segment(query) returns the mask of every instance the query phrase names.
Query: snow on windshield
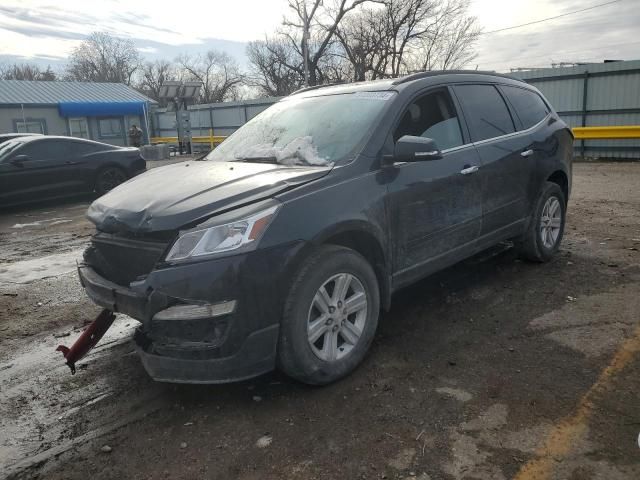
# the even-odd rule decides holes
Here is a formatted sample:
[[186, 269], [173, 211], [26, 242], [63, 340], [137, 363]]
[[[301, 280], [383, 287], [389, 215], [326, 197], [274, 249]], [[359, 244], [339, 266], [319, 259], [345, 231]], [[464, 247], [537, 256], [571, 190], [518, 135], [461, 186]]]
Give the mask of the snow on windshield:
[[242, 150], [241, 155], [235, 157], [239, 159], [265, 158], [274, 157], [278, 163], [291, 166], [296, 165], [314, 165], [329, 166], [333, 163], [319, 155], [317, 149], [313, 144], [313, 140], [311, 136], [297, 137], [284, 146], [280, 147], [269, 144], [260, 144], [247, 147]]
[[211, 152], [205, 159], [215, 161], [269, 161], [289, 166], [329, 166], [353, 154], [363, 143], [367, 135], [371, 133], [373, 123], [379, 118], [382, 111], [394, 96], [394, 92], [382, 91], [380, 92], [363, 92], [305, 97], [294, 96], [274, 104], [249, 121]]

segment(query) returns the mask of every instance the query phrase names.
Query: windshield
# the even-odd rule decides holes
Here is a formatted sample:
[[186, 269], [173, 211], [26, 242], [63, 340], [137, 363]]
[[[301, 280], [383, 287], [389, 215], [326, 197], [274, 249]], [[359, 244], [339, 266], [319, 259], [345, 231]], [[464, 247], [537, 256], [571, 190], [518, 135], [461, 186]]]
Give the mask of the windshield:
[[23, 142], [19, 140], [10, 140], [1, 144], [0, 145], [0, 160], [5, 158], [12, 152], [23, 144]]
[[331, 165], [353, 151], [370, 131], [373, 123], [394, 93], [380, 90], [380, 92], [363, 92], [302, 98], [296, 97], [278, 102], [248, 122], [203, 159], [215, 161], [249, 161], [276, 163], [287, 165], [315, 165], [322, 166]]

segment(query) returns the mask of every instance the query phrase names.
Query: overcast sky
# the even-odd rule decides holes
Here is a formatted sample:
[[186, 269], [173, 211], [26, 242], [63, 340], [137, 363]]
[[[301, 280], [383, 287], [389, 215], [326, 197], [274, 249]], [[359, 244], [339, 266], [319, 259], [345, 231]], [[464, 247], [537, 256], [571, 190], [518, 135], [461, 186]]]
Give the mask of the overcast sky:
[[[226, 51], [243, 64], [245, 42], [260, 38], [277, 28], [286, 10], [286, 0], [191, 0], [183, 2], [171, 2], [155, 0], [2, 0], [0, 7], [0, 61], [32, 61], [61, 65], [70, 51], [91, 31], [106, 31], [132, 39], [146, 58], [174, 58], [178, 53], [202, 51], [212, 47]], [[535, 25], [482, 36], [477, 46], [478, 58], [468, 67], [506, 71], [514, 67], [549, 66], [552, 62], [599, 61], [606, 59], [640, 59], [640, 0], [622, 0], [617, 3]], [[471, 13], [476, 16], [481, 27], [486, 32], [534, 21], [604, 3], [608, 0], [472, 0]]]

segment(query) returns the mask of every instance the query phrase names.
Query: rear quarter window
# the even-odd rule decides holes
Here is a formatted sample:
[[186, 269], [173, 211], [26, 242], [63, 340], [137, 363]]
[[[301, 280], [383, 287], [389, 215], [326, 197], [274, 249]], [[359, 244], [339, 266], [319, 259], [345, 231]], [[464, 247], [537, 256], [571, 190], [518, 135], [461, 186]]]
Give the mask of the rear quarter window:
[[100, 146], [87, 143], [79, 142], [70, 142], [69, 146], [70, 154], [75, 155], [83, 155], [90, 154], [106, 150], [105, 148], [100, 148]]
[[473, 141], [479, 141], [509, 134], [515, 132], [515, 127], [507, 106], [495, 86], [491, 85], [479, 84], [481, 85], [459, 85], [455, 86], [456, 95], [461, 103], [464, 114], [470, 129]]
[[541, 97], [537, 93], [521, 88], [511, 86], [501, 85], [500, 88], [516, 112], [523, 125], [523, 129], [529, 128], [535, 125], [545, 118], [549, 114], [549, 109]]

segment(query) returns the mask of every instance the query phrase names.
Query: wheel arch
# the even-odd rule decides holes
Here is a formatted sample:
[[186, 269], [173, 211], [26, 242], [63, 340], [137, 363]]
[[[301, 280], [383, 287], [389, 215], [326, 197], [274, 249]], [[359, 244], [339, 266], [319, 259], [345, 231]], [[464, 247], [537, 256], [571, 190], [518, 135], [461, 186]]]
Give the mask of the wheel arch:
[[557, 184], [562, 190], [564, 194], [565, 198], [565, 202], [569, 203], [568, 202], [569, 198], [569, 182], [567, 174], [562, 170], [556, 170], [549, 175], [546, 180], [553, 183]]
[[316, 235], [306, 246], [299, 251], [291, 265], [291, 270], [296, 271], [314, 249], [322, 245], [336, 245], [351, 249], [355, 251], [367, 260], [375, 272], [380, 291], [381, 306], [386, 311], [390, 310], [391, 292], [391, 287], [389, 261], [381, 231], [366, 221], [347, 221], [333, 226]]
[[314, 240], [314, 244], [319, 245], [329, 244], [341, 246], [352, 249], [364, 257], [373, 268], [377, 278], [380, 290], [381, 305], [387, 312], [390, 307], [391, 292], [390, 271], [388, 264], [388, 259], [382, 238], [382, 232], [377, 231], [373, 226], [364, 222], [354, 221], [356, 222], [346, 222], [324, 232]]
[[109, 168], [116, 168], [123, 171], [129, 179], [129, 172], [126, 166], [112, 160], [100, 164], [95, 168], [93, 176], [93, 180], [96, 181], [99, 175], [105, 170]]

